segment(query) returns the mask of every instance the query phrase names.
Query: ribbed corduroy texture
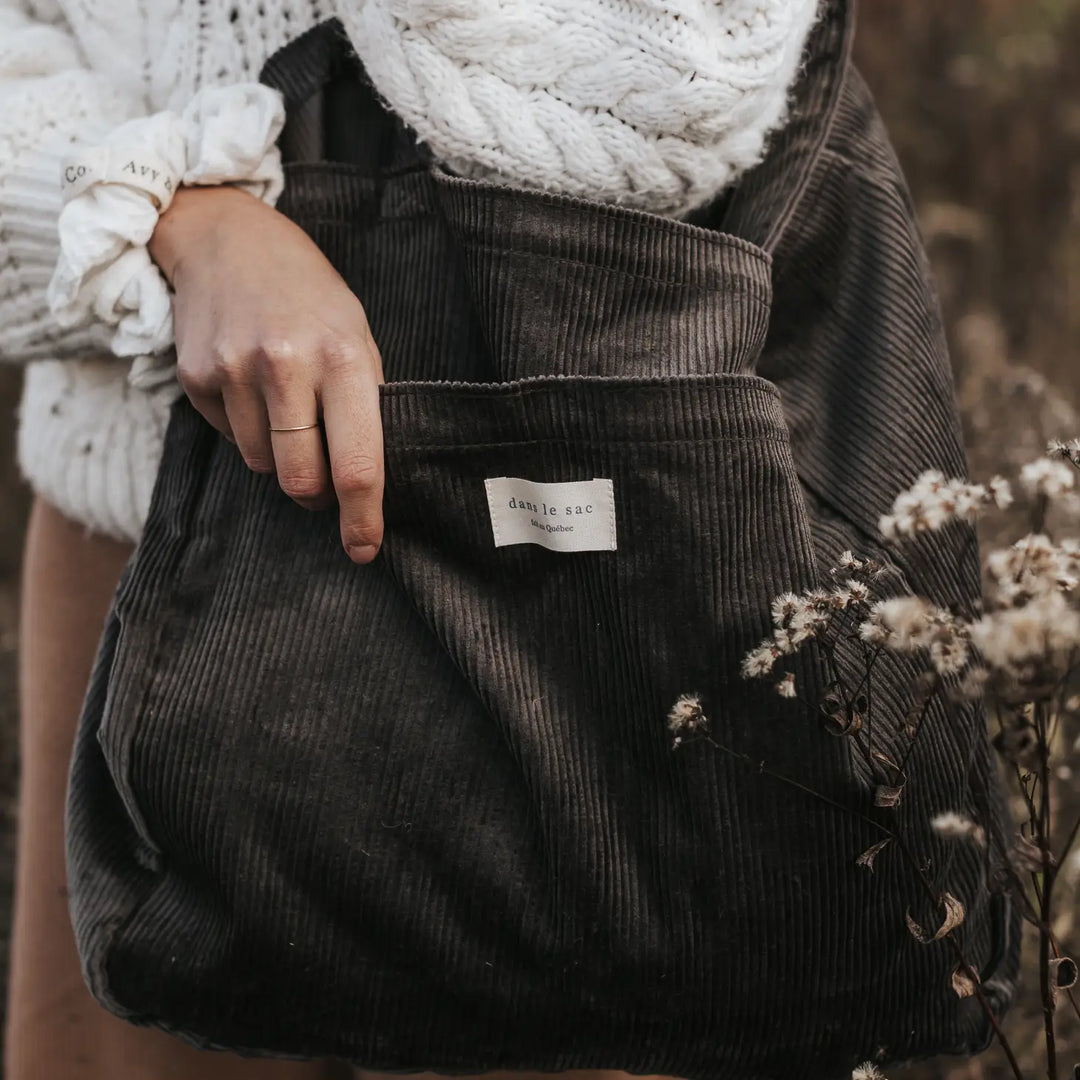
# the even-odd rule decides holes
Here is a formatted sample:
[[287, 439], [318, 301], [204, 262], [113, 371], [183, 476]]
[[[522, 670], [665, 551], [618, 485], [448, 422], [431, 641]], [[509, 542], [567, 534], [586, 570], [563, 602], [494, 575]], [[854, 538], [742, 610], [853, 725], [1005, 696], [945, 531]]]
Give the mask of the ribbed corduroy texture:
[[[851, 15], [835, 0], [813, 39], [792, 125], [738, 190], [683, 223], [586, 201], [468, 181], [439, 171], [367, 94], [332, 23], [274, 58], [262, 77], [283, 90], [298, 121], [285, 129], [288, 182], [280, 204], [322, 247], [364, 302], [389, 380], [381, 392], [386, 464], [385, 545], [373, 564], [356, 567], [341, 551], [336, 510], [306, 512], [242, 458], [182, 397], [174, 406], [147, 526], [109, 612], [80, 724], [69, 799], [70, 890], [76, 931], [91, 989], [113, 1012], [205, 1045], [282, 1056], [341, 1056], [377, 1070], [616, 1069], [708, 1080], [837, 1080], [859, 1062], [981, 1050], [990, 1034], [977, 1002], [952, 993], [948, 944], [918, 945], [904, 926], [905, 908], [928, 925], [936, 916], [895, 850], [882, 852], [872, 875], [854, 859], [879, 836], [873, 828], [698, 742], [673, 752], [665, 714], [680, 692], [699, 693], [717, 740], [849, 807], [867, 810], [873, 782], [848, 740], [828, 738], [797, 706], [738, 676], [740, 657], [768, 631], [770, 598], [817, 583], [844, 546], [889, 559], [875, 533], [876, 516], [923, 466], [965, 472], [944, 344], [906, 191], [864, 87], [847, 63]], [[999, 1012], [1013, 999], [1018, 961], [1018, 913], [987, 892], [977, 850], [939, 840], [928, 826], [933, 813], [989, 806], [991, 828], [1003, 829], [1006, 813], [978, 711], [955, 721], [933, 716], [910, 763], [904, 803], [884, 812], [967, 909], [962, 941]], [[611, 477], [618, 525], [618, 550], [564, 553], [529, 545], [494, 548], [483, 480], [500, 474], [549, 481]], [[968, 606], [978, 594], [978, 557], [963, 528], [934, 537], [924, 558], [890, 562], [893, 581]], [[891, 661], [874, 673], [882, 737], [905, 712], [912, 665]], [[800, 655], [797, 676], [807, 697], [821, 693], [821, 675]], [[340, 109], [363, 121], [344, 133]]]

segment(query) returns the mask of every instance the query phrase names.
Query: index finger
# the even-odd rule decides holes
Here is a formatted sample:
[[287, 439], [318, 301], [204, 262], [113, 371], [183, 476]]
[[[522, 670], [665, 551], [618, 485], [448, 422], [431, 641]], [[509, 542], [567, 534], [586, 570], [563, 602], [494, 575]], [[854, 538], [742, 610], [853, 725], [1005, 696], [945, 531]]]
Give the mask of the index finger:
[[340, 527], [343, 546], [351, 559], [358, 563], [369, 563], [376, 555], [383, 536], [382, 503], [384, 479], [383, 443], [378, 391], [381, 367], [373, 353], [364, 344], [358, 344], [355, 354], [346, 361], [338, 360], [328, 372], [319, 391], [332, 480], [340, 507]]

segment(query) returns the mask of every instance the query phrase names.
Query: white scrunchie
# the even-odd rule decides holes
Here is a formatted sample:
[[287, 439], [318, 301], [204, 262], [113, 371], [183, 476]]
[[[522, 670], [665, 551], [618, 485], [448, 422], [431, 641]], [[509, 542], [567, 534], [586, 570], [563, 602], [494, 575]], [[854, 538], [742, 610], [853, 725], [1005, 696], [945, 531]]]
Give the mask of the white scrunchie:
[[169, 111], [130, 120], [112, 130], [101, 145], [79, 148], [63, 161], [61, 181], [65, 202], [58, 219], [60, 253], [47, 293], [51, 311], [62, 326], [78, 325], [91, 316], [117, 328], [109, 346], [116, 355], [135, 357], [129, 381], [145, 388], [166, 383], [174, 377], [175, 366], [154, 355], [169, 350], [174, 338], [168, 285], [146, 248], [158, 220], [180, 185], [236, 184], [273, 206], [283, 189], [283, 171], [276, 141], [286, 118], [281, 93], [257, 82], [200, 88], [180, 115]]

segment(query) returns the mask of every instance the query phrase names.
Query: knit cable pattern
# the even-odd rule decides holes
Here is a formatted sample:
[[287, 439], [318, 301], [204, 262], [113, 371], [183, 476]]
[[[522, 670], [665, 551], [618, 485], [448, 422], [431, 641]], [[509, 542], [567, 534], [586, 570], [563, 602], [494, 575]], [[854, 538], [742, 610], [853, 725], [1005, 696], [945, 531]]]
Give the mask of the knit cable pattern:
[[444, 162], [464, 175], [614, 202], [664, 214], [681, 214], [708, 199], [761, 159], [767, 135], [784, 119], [789, 91], [819, 0], [536, 0], [364, 0], [338, 4], [340, 18], [379, 92]]

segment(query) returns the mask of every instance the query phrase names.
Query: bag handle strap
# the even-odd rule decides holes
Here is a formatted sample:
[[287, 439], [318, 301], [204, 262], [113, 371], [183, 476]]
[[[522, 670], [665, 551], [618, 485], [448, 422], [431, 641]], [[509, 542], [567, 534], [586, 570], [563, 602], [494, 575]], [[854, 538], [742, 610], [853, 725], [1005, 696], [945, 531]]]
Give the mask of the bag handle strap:
[[751, 241], [773, 254], [808, 188], [816, 164], [828, 140], [850, 66], [856, 18], [856, 0], [823, 0], [823, 11], [808, 40], [802, 72], [793, 91], [793, 102], [787, 124], [774, 135], [763, 161], [743, 177], [728, 197], [720, 201], [718, 214], [714, 212], [711, 226]]
[[279, 91], [283, 96], [287, 120], [277, 142], [284, 162], [343, 162], [363, 166], [373, 176], [425, 168], [431, 155], [399, 118], [383, 105], [339, 19], [332, 18], [319, 23], [272, 55], [260, 71], [259, 81]]

